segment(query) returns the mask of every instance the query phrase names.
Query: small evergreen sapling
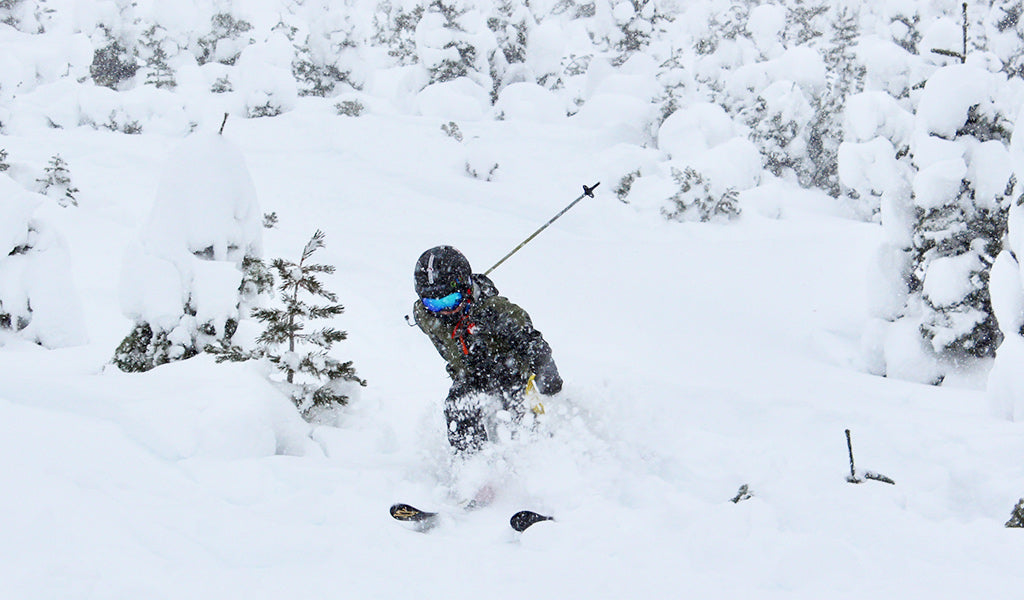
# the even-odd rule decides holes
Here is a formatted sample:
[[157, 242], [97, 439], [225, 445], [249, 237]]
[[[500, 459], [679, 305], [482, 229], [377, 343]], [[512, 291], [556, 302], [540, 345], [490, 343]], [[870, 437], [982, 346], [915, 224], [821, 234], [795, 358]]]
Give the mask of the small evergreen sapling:
[[170, 58], [165, 46], [173, 43], [169, 39], [166, 29], [158, 25], [153, 25], [143, 33], [142, 44], [148, 51], [149, 55], [144, 62], [147, 69], [145, 84], [152, 85], [158, 88], [168, 88], [172, 89], [176, 87], [175, 72], [168, 62]]
[[1010, 520], [1004, 526], [1008, 528], [1024, 528], [1024, 498], [1021, 498], [1015, 506], [1012, 512]]
[[[331, 327], [307, 329], [309, 322], [336, 317], [344, 312], [343, 306], [337, 303], [337, 295], [324, 288], [317, 278], [318, 274], [331, 274], [336, 270], [332, 265], [310, 263], [311, 256], [324, 245], [325, 234], [318, 230], [306, 245], [298, 264], [281, 258], [273, 260], [272, 267], [276, 272], [279, 280], [278, 287], [284, 306], [280, 308], [260, 309], [253, 312], [253, 317], [267, 326], [257, 341], [263, 346], [262, 352], [285, 376], [289, 393], [303, 415], [309, 416], [312, 409], [347, 404], [348, 396], [343, 393], [343, 383], [350, 382], [366, 385], [356, 374], [351, 361], [341, 362], [328, 355], [334, 343], [347, 339], [347, 333]], [[312, 303], [317, 298], [325, 300], [328, 304], [319, 305]], [[302, 352], [300, 346], [312, 347], [310, 351]], [[276, 350], [285, 345], [287, 350]]]
[[41, 185], [41, 193], [52, 197], [56, 196], [60, 205], [64, 207], [79, 205], [75, 196], [80, 190], [73, 186], [70, 178], [70, 174], [67, 163], [58, 155], [54, 155], [45, 169], [45, 177], [37, 180]]

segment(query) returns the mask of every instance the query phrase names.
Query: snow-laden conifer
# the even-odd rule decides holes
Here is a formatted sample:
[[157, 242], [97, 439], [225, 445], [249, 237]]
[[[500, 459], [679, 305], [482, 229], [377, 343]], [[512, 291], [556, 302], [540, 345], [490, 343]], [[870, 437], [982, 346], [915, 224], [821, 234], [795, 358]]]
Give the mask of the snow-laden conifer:
[[95, 48], [89, 74], [96, 84], [117, 90], [124, 82], [132, 80], [139, 68], [134, 47], [134, 42], [124, 29], [131, 24], [137, 24], [137, 20], [125, 13], [130, 7], [121, 8], [121, 13], [116, 25], [107, 25], [101, 22], [92, 37]]
[[227, 65], [233, 65], [243, 49], [254, 41], [251, 36], [253, 27], [250, 22], [229, 12], [217, 12], [210, 19], [209, 30], [198, 37], [197, 43], [199, 50], [197, 62], [201, 65], [211, 62], [215, 62]]
[[366, 385], [357, 375], [351, 361], [341, 362], [329, 354], [334, 344], [347, 338], [347, 333], [330, 325], [315, 325], [319, 321], [329, 321], [344, 312], [344, 307], [338, 301], [337, 295], [324, 287], [318, 276], [335, 273], [334, 265], [319, 264], [311, 261], [313, 254], [324, 246], [325, 234], [318, 230], [306, 244], [298, 262], [277, 258], [270, 265], [276, 274], [280, 307], [256, 309], [252, 315], [266, 327], [257, 340], [262, 347], [257, 354], [267, 357], [284, 376], [284, 389], [304, 415], [311, 416], [316, 410], [346, 404], [352, 384]]
[[63, 207], [79, 205], [76, 196], [79, 192], [78, 188], [73, 185], [70, 175], [70, 171], [67, 163], [59, 154], [53, 156], [44, 170], [44, 176], [38, 180], [40, 192], [55, 199]]
[[859, 35], [858, 14], [844, 7], [838, 11], [830, 21], [830, 38], [824, 52], [824, 60], [826, 67], [826, 86], [815, 99], [815, 115], [808, 133], [807, 156], [811, 165], [808, 186], [823, 190], [833, 197], [839, 197], [841, 189], [838, 174], [838, 149], [843, 139], [842, 116], [847, 98], [862, 90], [866, 69], [857, 62], [854, 50]]
[[123, 313], [134, 321], [133, 329], [115, 352], [114, 363], [124, 371], [144, 371], [165, 363], [192, 357], [213, 342], [230, 340], [248, 314], [260, 273], [254, 270], [262, 253], [262, 215], [256, 202], [256, 193], [242, 154], [221, 136], [214, 134], [193, 134], [174, 151], [165, 167], [150, 217], [140, 233], [139, 240], [128, 248], [122, 268], [121, 299]]
[[294, 46], [294, 57], [292, 61], [292, 72], [299, 86], [299, 95], [332, 96], [342, 91], [361, 88], [365, 75], [365, 60], [360, 57], [360, 48], [366, 44], [366, 36], [358, 19], [354, 18], [355, 0], [341, 2], [319, 1], [307, 2], [300, 7], [296, 7]]
[[938, 355], [957, 364], [973, 358], [991, 357], [1002, 338], [992, 311], [988, 284], [990, 267], [1001, 250], [1006, 224], [1006, 210], [1016, 194], [1006, 145], [1009, 141], [1008, 120], [998, 100], [1000, 76], [971, 65], [951, 65], [941, 69], [928, 81], [918, 109], [914, 155], [920, 169], [913, 181], [914, 203], [917, 208], [913, 242], [914, 273], [921, 284], [923, 312], [920, 330]]
[[142, 52], [145, 56], [145, 83], [160, 88], [173, 88], [177, 85], [174, 70], [168, 62], [170, 57], [168, 48], [175, 43], [168, 34], [164, 27], [154, 24], [143, 32], [140, 44]]
[[373, 33], [370, 39], [373, 45], [383, 48], [393, 64], [401, 66], [416, 64], [418, 57], [416, 51], [416, 30], [424, 11], [424, 6], [416, 2], [397, 0], [382, 0], [376, 4], [373, 16]]
[[474, 82], [488, 92], [492, 91], [493, 83], [488, 58], [497, 46], [494, 34], [487, 26], [484, 15], [473, 0], [431, 0], [426, 6], [416, 29], [417, 52], [420, 62], [429, 73], [429, 83], [445, 83], [464, 77]]
[[49, 348], [77, 345], [86, 342], [84, 317], [72, 277], [69, 251], [61, 235], [45, 220], [36, 216], [36, 210], [42, 203], [39, 195], [28, 192], [5, 174], [0, 173], [0, 330], [15, 332], [20, 337]]

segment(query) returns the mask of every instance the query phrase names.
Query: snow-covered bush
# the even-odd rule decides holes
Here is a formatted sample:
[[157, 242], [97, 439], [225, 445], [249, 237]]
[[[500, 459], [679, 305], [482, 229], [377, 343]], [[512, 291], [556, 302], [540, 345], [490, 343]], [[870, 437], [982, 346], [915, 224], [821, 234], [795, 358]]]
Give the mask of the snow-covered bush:
[[94, 51], [93, 60], [90, 66], [90, 74], [94, 82], [98, 85], [116, 89], [125, 81], [132, 79], [139, 68], [134, 51], [122, 43], [108, 28], [100, 26], [100, 33], [102, 37], [101, 45]]
[[26, 190], [5, 174], [0, 173], [0, 331], [14, 331], [21, 337], [49, 348], [77, 345], [86, 342], [84, 317], [77, 293], [72, 282], [69, 252], [60, 235], [48, 224], [33, 215], [41, 203], [41, 197]]
[[339, 3], [322, 0], [316, 2], [308, 2], [303, 6], [302, 19], [294, 40], [295, 54], [292, 64], [292, 72], [299, 85], [300, 95], [327, 96], [336, 95], [339, 84], [346, 84], [350, 88], [361, 88], [366, 75], [362, 66], [365, 61], [359, 56], [360, 48], [364, 43], [362, 31], [358, 28], [354, 16], [354, 1]]
[[414, 0], [409, 2], [385, 0], [381, 0], [377, 5], [373, 18], [375, 32], [372, 38], [374, 43], [386, 49], [388, 55], [395, 64], [403, 66], [415, 64], [418, 60], [416, 49], [416, 30], [424, 12], [424, 7]]
[[810, 128], [815, 112], [801, 88], [791, 81], [783, 80], [772, 84], [757, 94], [754, 104], [741, 112], [740, 117], [750, 128], [750, 139], [755, 142], [764, 158], [765, 168], [776, 176], [790, 175], [796, 181], [800, 174], [809, 173], [811, 169], [807, 146]]
[[150, 218], [142, 229], [139, 240], [127, 250], [122, 269], [121, 294], [122, 310], [136, 325], [115, 352], [114, 363], [124, 371], [144, 371], [167, 362], [188, 358], [202, 351], [207, 344], [230, 339], [248, 313], [254, 292], [250, 267], [261, 256], [262, 216], [256, 201], [256, 193], [242, 154], [221, 136], [214, 134], [193, 134], [172, 153], [163, 172]]
[[215, 62], [228, 65], [234, 64], [243, 49], [255, 41], [249, 36], [253, 28], [251, 23], [229, 12], [218, 12], [211, 17], [208, 31], [196, 40], [201, 53], [197, 58], [198, 64], [202, 65], [211, 62]]
[[704, 222], [733, 219], [739, 216], [741, 211], [738, 202], [738, 192], [732, 187], [720, 192], [716, 191], [709, 180], [690, 166], [683, 171], [672, 167], [672, 178], [678, 187], [678, 191], [668, 199], [669, 206], [663, 209], [663, 214], [670, 221], [691, 221]]
[[447, 82], [466, 77], [490, 93], [493, 87], [488, 58], [498, 46], [493, 33], [487, 26], [484, 15], [477, 7], [474, 0], [432, 0], [427, 6], [417, 26], [416, 33], [417, 51], [420, 63], [429, 71], [431, 84]]
[[293, 108], [299, 95], [297, 82], [292, 75], [293, 45], [281, 31], [275, 31], [265, 40], [249, 46], [245, 48], [236, 62], [236, 78], [233, 82], [242, 99], [244, 115], [251, 118], [276, 116]]

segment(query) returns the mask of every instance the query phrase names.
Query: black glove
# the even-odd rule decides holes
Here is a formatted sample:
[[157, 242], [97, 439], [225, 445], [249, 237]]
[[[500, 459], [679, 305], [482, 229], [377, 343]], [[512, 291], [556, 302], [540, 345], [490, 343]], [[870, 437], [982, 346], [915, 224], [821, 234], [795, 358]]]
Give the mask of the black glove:
[[559, 393], [563, 387], [563, 382], [553, 361], [548, 363], [536, 373], [535, 383], [539, 392], [544, 395], [553, 395]]

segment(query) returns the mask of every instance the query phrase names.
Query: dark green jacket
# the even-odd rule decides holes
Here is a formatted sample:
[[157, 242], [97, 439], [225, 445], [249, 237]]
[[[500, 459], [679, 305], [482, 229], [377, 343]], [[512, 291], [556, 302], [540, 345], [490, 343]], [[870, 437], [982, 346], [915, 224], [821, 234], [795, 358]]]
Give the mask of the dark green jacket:
[[552, 357], [551, 349], [539, 331], [534, 328], [527, 312], [498, 293], [489, 279], [481, 275], [473, 275], [473, 293], [462, 311], [454, 315], [438, 315], [427, 310], [419, 300], [415, 301], [414, 314], [420, 328], [430, 339], [446, 363], [448, 372], [454, 381], [478, 390], [490, 392], [518, 392], [524, 388], [531, 374], [536, 375], [538, 390], [545, 394], [555, 394], [562, 388], [562, 381]]

